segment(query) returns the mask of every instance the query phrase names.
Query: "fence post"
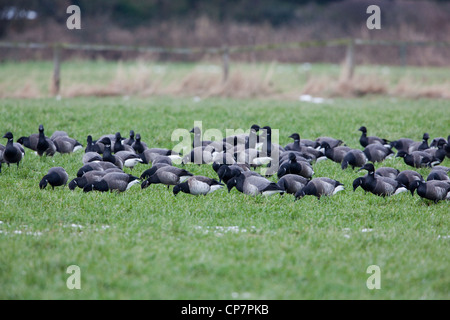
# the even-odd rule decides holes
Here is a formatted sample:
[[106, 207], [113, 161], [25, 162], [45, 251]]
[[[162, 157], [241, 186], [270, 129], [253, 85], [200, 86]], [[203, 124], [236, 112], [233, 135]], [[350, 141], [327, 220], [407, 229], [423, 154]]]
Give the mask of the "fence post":
[[222, 55], [223, 69], [223, 83], [226, 83], [228, 79], [229, 75], [229, 52], [228, 48], [225, 48], [223, 51]]
[[343, 80], [347, 80], [347, 81], [352, 79], [354, 72], [355, 65], [354, 58], [354, 48], [355, 44], [353, 38], [348, 41], [346, 52], [345, 62], [343, 68], [344, 68], [343, 73]]
[[61, 81], [60, 74], [61, 54], [60, 56], [61, 48], [59, 44], [54, 44], [53, 47], [53, 68], [52, 89], [52, 95], [56, 97], [60, 95], [60, 83]]

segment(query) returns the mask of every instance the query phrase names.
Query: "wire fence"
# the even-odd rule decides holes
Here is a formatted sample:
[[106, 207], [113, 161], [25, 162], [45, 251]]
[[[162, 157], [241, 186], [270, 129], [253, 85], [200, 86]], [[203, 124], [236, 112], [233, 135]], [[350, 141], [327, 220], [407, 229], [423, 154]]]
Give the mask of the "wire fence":
[[367, 40], [359, 39], [344, 38], [340, 39], [319, 41], [308, 41], [244, 46], [229, 46], [202, 48], [198, 47], [188, 48], [166, 47], [139, 46], [119, 45], [91, 44], [55, 43], [15, 42], [0, 42], [0, 48], [19, 49], [30, 49], [34, 50], [45, 49], [53, 49], [53, 65], [52, 94], [56, 96], [60, 93], [61, 76], [60, 72], [62, 59], [61, 54], [61, 50], [100, 51], [110, 51], [144, 53], [162, 53], [184, 55], [204, 54], [215, 55], [220, 55], [222, 60], [223, 78], [224, 83], [228, 80], [230, 65], [230, 55], [236, 53], [256, 52], [280, 50], [296, 50], [308, 48], [333, 47], [346, 47], [344, 62], [342, 65], [342, 73], [343, 80], [351, 80], [353, 76], [355, 68], [355, 47], [360, 46], [384, 46], [397, 47], [398, 49], [401, 65], [406, 66], [407, 62], [408, 48], [421, 46], [450, 47], [450, 42], [438, 41], [404, 41], [396, 40], [392, 41], [380, 40]]

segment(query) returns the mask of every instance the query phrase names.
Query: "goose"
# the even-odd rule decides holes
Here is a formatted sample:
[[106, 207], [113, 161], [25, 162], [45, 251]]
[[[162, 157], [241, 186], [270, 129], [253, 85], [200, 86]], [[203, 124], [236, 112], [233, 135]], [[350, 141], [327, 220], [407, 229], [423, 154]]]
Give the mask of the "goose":
[[135, 141], [132, 145], [132, 147], [135, 151], [137, 154], [141, 154], [147, 149], [148, 149], [147, 145], [145, 143], [141, 142], [141, 136], [138, 132], [138, 134], [136, 134]]
[[45, 152], [46, 156], [53, 156], [57, 150], [55, 145], [53, 141], [45, 136], [44, 131], [44, 126], [41, 124], [39, 127], [39, 134], [38, 141], [36, 146], [36, 150], [39, 156], [43, 156]]
[[269, 126], [265, 126], [260, 129], [263, 133], [260, 135], [261, 147], [262, 154], [266, 155], [268, 157], [272, 157], [272, 158], [280, 156], [278, 155], [286, 150], [281, 146], [272, 142], [272, 128]]
[[164, 163], [170, 165], [172, 165], [172, 159], [169, 157], [167, 156], [157, 155], [153, 158], [152, 159], [152, 164]]
[[[37, 154], [37, 147], [39, 139], [39, 134], [33, 134], [27, 137], [25, 136], [20, 137], [17, 141], [17, 143], [21, 144], [23, 146], [36, 152]], [[56, 152], [56, 147], [53, 142], [50, 138], [46, 138], [47, 141], [49, 145], [49, 148], [45, 151], [46, 155], [51, 156], [53, 156]]]
[[297, 174], [309, 179], [310, 178], [314, 175], [314, 172], [311, 165], [307, 163], [303, 162], [298, 162], [296, 158], [295, 154], [291, 153], [288, 161], [281, 164], [278, 170], [277, 175], [279, 179], [285, 175], [288, 174]]
[[120, 151], [115, 153], [115, 157], [116, 157], [120, 158], [121, 162], [122, 162], [124, 167], [127, 167], [133, 169], [137, 164], [142, 163], [143, 163], [143, 161], [139, 155], [138, 155], [133, 151], [134, 152], [126, 151]]
[[151, 176], [160, 168], [165, 166], [169, 166], [169, 164], [163, 163], [155, 163], [157, 164], [153, 164], [151, 168], [146, 170], [141, 174], [140, 179], [143, 180], [147, 179]]
[[85, 153], [91, 152], [95, 152], [99, 154], [103, 154], [104, 149], [104, 145], [100, 143], [95, 143], [91, 135], [88, 135], [87, 138], [87, 145], [85, 151]]
[[81, 143], [74, 139], [67, 136], [58, 136], [53, 140], [52, 140], [55, 145], [56, 149], [56, 151], [62, 154], [66, 154], [75, 152], [82, 149], [83, 147]]
[[68, 133], [64, 131], [60, 131], [56, 130], [52, 135], [50, 138], [52, 141], [56, 139], [56, 138], [63, 137], [69, 137]]
[[444, 145], [444, 149], [446, 153], [446, 157], [450, 158], [450, 134], [447, 139], [447, 143]]
[[396, 157], [400, 157], [404, 159], [405, 164], [415, 168], [427, 167], [431, 167], [439, 163], [439, 161], [435, 159], [429, 154], [423, 151], [414, 151], [409, 154], [402, 150], [397, 153]]
[[367, 129], [365, 126], [361, 126], [358, 130], [362, 132], [362, 134], [359, 140], [360, 143], [362, 147], [366, 148], [368, 145], [375, 144], [385, 145], [389, 143], [389, 141], [385, 139], [377, 137], [378, 136], [367, 136]]
[[434, 201], [436, 203], [442, 200], [450, 200], [450, 182], [446, 181], [434, 180], [425, 182], [423, 181], [417, 181], [413, 182], [411, 191], [413, 194], [416, 189], [418, 195], [423, 198]]
[[[401, 172], [400, 172], [396, 178], [394, 179], [403, 185], [410, 191], [411, 191], [411, 187], [413, 182], [416, 181], [424, 181], [424, 179], [421, 174], [415, 171], [411, 170], [405, 170]], [[412, 194], [413, 196], [413, 192], [411, 192]]]
[[323, 196], [330, 196], [335, 194], [340, 191], [344, 190], [344, 186], [341, 182], [325, 177], [318, 177], [320, 178], [315, 178], [311, 180], [301, 189], [295, 194], [295, 201], [307, 195], [316, 196], [319, 200]]
[[155, 171], [155, 173], [148, 178], [141, 185], [142, 190], [146, 188], [152, 184], [164, 184], [169, 188], [170, 185], [175, 185], [185, 180], [191, 176], [193, 176], [193, 174], [186, 170], [171, 166], [164, 166]]
[[256, 196], [260, 194], [264, 196], [270, 196], [276, 194], [284, 193], [283, 189], [275, 183], [270, 181], [264, 177], [252, 175], [251, 173], [247, 174], [239, 172], [235, 177], [231, 179], [227, 182], [227, 188], [229, 193], [234, 186], [237, 190], [247, 195]]
[[102, 156], [103, 161], [110, 162], [112, 163], [121, 169], [123, 169], [123, 163], [120, 157], [115, 157], [117, 156], [112, 155], [111, 150], [111, 142], [110, 138], [106, 137], [101, 139], [103, 140], [98, 141], [106, 146], [105, 147], [103, 154], [103, 158]]
[[2, 137], [9, 140], [8, 141], [3, 152], [3, 160], [8, 166], [9, 167], [11, 163], [16, 163], [18, 168], [21, 161], [24, 155], [24, 151], [23, 148], [21, 149], [20, 145], [14, 143], [13, 140], [13, 134], [10, 132], [8, 132]]
[[78, 187], [82, 189], [88, 184], [92, 184], [99, 181], [107, 174], [113, 172], [117, 172], [121, 173], [124, 172], [117, 168], [113, 168], [102, 171], [100, 170], [95, 170], [89, 171], [85, 173], [80, 177], [74, 178], [74, 179], [70, 181], [68, 185], [70, 190], [74, 190], [77, 186]]
[[88, 152], [84, 154], [82, 160], [83, 164], [86, 164], [90, 162], [97, 161], [103, 161], [103, 156], [96, 152]]
[[103, 192], [111, 191], [123, 192], [131, 188], [135, 184], [139, 183], [138, 178], [129, 174], [117, 172], [111, 172], [113, 173], [108, 173], [99, 181], [94, 182], [91, 184], [86, 185], [83, 189], [84, 192], [96, 191]]
[[280, 154], [279, 163], [282, 163], [288, 160], [289, 158], [290, 153], [293, 153], [296, 157], [298, 161], [302, 161], [311, 164], [313, 160], [310, 154], [306, 154], [301, 152], [295, 151], [285, 151]]
[[343, 142], [342, 140], [336, 139], [329, 137], [320, 137], [315, 140], [321, 145], [323, 142], [327, 142], [330, 146], [332, 148], [334, 148], [340, 146]]
[[244, 145], [246, 149], [255, 149], [260, 141], [259, 140], [260, 138], [258, 134], [257, 134], [260, 130], [261, 129], [259, 125], [255, 124], [253, 124], [250, 129], [248, 134], [244, 133], [242, 134], [237, 134], [228, 136], [223, 139], [223, 142], [225, 142], [229, 144], [234, 146], [233, 142], [237, 140], [237, 144]]
[[437, 148], [439, 143], [447, 144], [447, 140], [443, 137], [436, 137], [438, 138], [434, 138], [430, 144], [429, 148]]
[[375, 170], [373, 164], [367, 163], [357, 171], [367, 170], [368, 174], [365, 178], [364, 184], [368, 191], [376, 195], [384, 197], [398, 194], [402, 192], [406, 192], [407, 188], [402, 184], [396, 180], [385, 177], [375, 175]]
[[213, 163], [213, 168], [216, 172], [219, 178], [219, 182], [225, 181], [224, 182], [226, 183], [232, 178], [236, 176], [239, 172], [243, 173], [243, 172], [247, 173], [248, 172], [254, 175], [260, 176], [257, 172], [251, 171], [249, 166], [245, 164], [237, 164], [229, 165], [225, 164]]
[[131, 131], [130, 129], [129, 138], [124, 139], [123, 144], [127, 145], [132, 146], [132, 145], [135, 141], [135, 133], [132, 129]]
[[354, 169], [356, 167], [360, 167], [365, 166], [363, 165], [367, 163], [367, 157], [363, 151], [357, 149], [353, 149], [349, 151], [348, 151], [346, 155], [344, 157], [341, 163], [341, 167], [344, 171], [349, 165]]
[[306, 178], [299, 175], [293, 174], [285, 174], [277, 183], [277, 185], [281, 188], [287, 193], [290, 194], [294, 194], [294, 195], [306, 185], [309, 181], [310, 180]]
[[208, 146], [204, 147], [200, 146], [201, 147], [196, 147], [191, 150], [191, 151], [182, 157], [181, 163], [184, 164], [192, 163], [200, 165], [201, 164], [211, 164], [213, 161], [213, 154], [216, 150], [213, 148]]
[[444, 147], [446, 144], [447, 143], [440, 140], [436, 148], [431, 148], [423, 150], [425, 152], [431, 155], [434, 159], [440, 163], [444, 161], [446, 156], [446, 150], [445, 152]]
[[429, 148], [428, 142], [429, 138], [429, 134], [428, 133], [424, 133], [422, 142], [415, 142], [410, 145], [408, 149], [408, 153], [411, 153], [415, 151], [421, 151], [425, 150]]
[[400, 172], [399, 170], [391, 167], [379, 167], [375, 172], [375, 174], [385, 177], [392, 178], [390, 179], [395, 179], [398, 175]]
[[139, 155], [143, 161], [144, 164], [148, 164], [152, 162], [152, 158], [153, 160], [157, 155], [166, 156], [170, 158], [173, 162], [177, 163], [181, 163], [182, 159], [178, 153], [173, 151], [169, 149], [159, 148], [149, 148]]
[[385, 160], [385, 159], [389, 157], [393, 157], [394, 153], [391, 149], [380, 144], [368, 144], [363, 151], [369, 161], [374, 162], [381, 162]]
[[48, 173], [42, 178], [39, 184], [40, 190], [45, 189], [49, 183], [52, 188], [53, 189], [58, 186], [66, 186], [68, 179], [68, 174], [64, 168], [60, 167], [54, 167], [50, 169], [49, 169]]
[[194, 134], [194, 137], [192, 145], [193, 148], [200, 147], [205, 147], [212, 143], [212, 141], [203, 141], [201, 140], [202, 136], [202, 133], [200, 128], [199, 127], [195, 127], [190, 130], [191, 131], [189, 132]]
[[362, 177], [355, 178], [352, 184], [353, 188], [353, 192], [355, 192], [358, 187], [361, 187], [364, 191], [365, 193], [370, 191], [369, 190], [369, 189], [365, 182], [366, 180], [367, 175], [366, 175]]
[[450, 181], [450, 178], [447, 172], [443, 170], [439, 169], [437, 169], [437, 170], [433, 168], [433, 169], [430, 173], [427, 178], [427, 181], [436, 180], [446, 181]]
[[215, 154], [213, 157], [213, 163], [215, 163], [231, 165], [236, 163], [236, 161], [231, 153], [227, 152], [222, 152]]
[[408, 152], [409, 148], [415, 141], [411, 139], [407, 138], [400, 138], [400, 139], [390, 142], [391, 147], [393, 147], [399, 151], [403, 151]]
[[338, 146], [334, 148], [330, 148], [332, 147], [326, 142], [322, 142], [321, 146], [324, 150], [324, 153], [327, 158], [337, 163], [342, 163], [343, 160], [346, 154], [351, 150], [353, 150], [349, 147], [345, 146]]
[[77, 173], [77, 177], [79, 177], [83, 176], [86, 172], [93, 171], [104, 171], [108, 169], [113, 169], [111, 168], [122, 170], [112, 163], [103, 161], [98, 161], [100, 162], [91, 162], [87, 164], [83, 165], [84, 166], [80, 168]]
[[206, 195], [215, 191], [221, 188], [223, 188], [223, 184], [211, 178], [197, 175], [190, 177], [185, 181], [174, 186], [173, 190], [174, 196], [181, 192], [193, 195]]
[[294, 142], [288, 144], [283, 148], [287, 151], [301, 151], [301, 146], [308, 147], [315, 149], [319, 147], [319, 143], [316, 141], [309, 140], [305, 139], [300, 140], [300, 135], [298, 133], [294, 133], [288, 137], [294, 139]]

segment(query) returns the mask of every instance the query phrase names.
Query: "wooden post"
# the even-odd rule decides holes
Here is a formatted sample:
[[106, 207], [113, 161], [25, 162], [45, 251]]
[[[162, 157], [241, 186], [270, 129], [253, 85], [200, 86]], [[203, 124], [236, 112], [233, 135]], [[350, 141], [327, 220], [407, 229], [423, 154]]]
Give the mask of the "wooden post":
[[56, 97], [60, 95], [60, 70], [61, 58], [60, 54], [61, 48], [57, 43], [53, 47], [53, 60], [54, 66], [53, 70], [52, 87], [52, 95]]
[[223, 52], [222, 56], [223, 66], [223, 83], [226, 83], [228, 79], [229, 75], [229, 51], [227, 47]]
[[345, 61], [343, 68], [344, 68], [343, 73], [343, 80], [347, 80], [347, 81], [352, 79], [354, 72], [355, 65], [354, 58], [354, 39], [350, 39], [347, 45]]

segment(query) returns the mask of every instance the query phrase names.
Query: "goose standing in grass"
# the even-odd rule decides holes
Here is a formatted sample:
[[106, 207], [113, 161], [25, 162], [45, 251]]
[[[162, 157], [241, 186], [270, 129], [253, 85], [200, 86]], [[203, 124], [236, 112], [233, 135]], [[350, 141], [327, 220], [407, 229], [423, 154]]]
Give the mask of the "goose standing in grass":
[[57, 149], [53, 141], [47, 137], [46, 137], [44, 133], [44, 129], [43, 125], [39, 125], [39, 135], [36, 150], [39, 156], [43, 156], [45, 152], [46, 156], [52, 156], [56, 153]]
[[124, 139], [123, 144], [125, 145], [129, 145], [131, 147], [132, 145], [135, 141], [135, 133], [132, 129], [131, 131], [130, 129], [129, 138]]
[[375, 170], [373, 164], [367, 163], [357, 171], [366, 170], [369, 172], [365, 178], [364, 184], [368, 191], [378, 196], [386, 197], [387, 196], [395, 195], [402, 192], [406, 192], [407, 188], [402, 184], [396, 180], [385, 177], [375, 175]]
[[136, 134], [135, 141], [132, 145], [132, 147], [138, 155], [142, 153], [147, 149], [148, 149], [147, 145], [143, 142], [141, 140], [141, 136], [138, 132], [138, 134]]
[[88, 152], [84, 154], [82, 160], [83, 164], [88, 164], [86, 163], [97, 161], [103, 161], [103, 156], [96, 152]]
[[358, 149], [352, 149], [345, 155], [341, 163], [341, 167], [344, 171], [350, 165], [353, 169], [356, 167], [361, 167], [365, 165], [363, 164], [366, 164], [368, 160], [364, 152]]
[[309, 181], [310, 180], [306, 178], [299, 175], [293, 174], [285, 174], [277, 183], [277, 185], [281, 188], [287, 193], [295, 195], [298, 191], [302, 189]]
[[381, 162], [385, 160], [386, 158], [394, 156], [394, 152], [389, 148], [377, 143], [375, 144], [371, 144], [367, 145], [363, 151], [369, 161], [374, 162]]
[[378, 136], [367, 136], [367, 129], [365, 126], [361, 126], [358, 130], [362, 132], [362, 134], [359, 140], [360, 143], [362, 147], [366, 148], [369, 145], [374, 144], [385, 145], [389, 143], [390, 142], [386, 139], [377, 137]]
[[323, 196], [330, 196], [335, 194], [340, 191], [344, 190], [344, 185], [338, 181], [330, 178], [324, 177], [318, 177], [320, 178], [315, 178], [311, 180], [301, 189], [295, 194], [295, 199], [297, 200], [307, 195], [316, 196], [319, 200]]
[[77, 173], [77, 177], [82, 177], [86, 172], [93, 171], [104, 171], [110, 169], [118, 169], [122, 171], [122, 170], [112, 163], [103, 161], [98, 161], [100, 162], [90, 162], [84, 165], [79, 169]]
[[181, 192], [194, 195], [206, 195], [215, 191], [221, 188], [223, 188], [223, 184], [211, 178], [203, 176], [192, 176], [185, 181], [174, 186], [173, 190], [174, 196]]
[[294, 153], [290, 153], [289, 158], [289, 160], [281, 164], [278, 170], [277, 174], [278, 178], [280, 178], [287, 174], [293, 174], [300, 175], [306, 178], [311, 178], [314, 173], [313, 169], [311, 165], [305, 162], [298, 162]]
[[412, 183], [411, 191], [412, 195], [416, 189], [418, 194], [422, 198], [434, 201], [436, 203], [442, 200], [450, 200], [450, 181], [431, 180], [426, 182], [422, 181], [416, 181]]
[[212, 141], [205, 141], [201, 140], [202, 138], [202, 133], [200, 128], [199, 127], [195, 127], [190, 130], [190, 133], [193, 133], [194, 135], [192, 146], [192, 148], [201, 147], [205, 147], [212, 143]]
[[295, 142], [287, 144], [284, 148], [287, 151], [301, 151], [302, 146], [311, 148], [315, 149], [321, 145], [316, 141], [309, 140], [305, 139], [300, 140], [300, 135], [297, 133], [293, 133], [293, 134], [288, 137], [295, 140], [293, 141]]
[[140, 185], [142, 189], [148, 188], [147, 187], [152, 184], [164, 184], [169, 188], [170, 185], [176, 185], [183, 181], [194, 175], [188, 171], [184, 169], [180, 169], [180, 168], [166, 165], [160, 168], [152, 175]]
[[99, 141], [99, 142], [103, 144], [104, 144], [105, 148], [103, 154], [103, 161], [108, 162], [110, 162], [115, 165], [121, 169], [123, 169], [123, 164], [122, 159], [113, 155], [112, 156], [111, 147], [111, 142], [110, 138], [106, 137]]
[[14, 163], [17, 164], [17, 168], [19, 168], [19, 165], [24, 155], [24, 151], [23, 148], [21, 148], [19, 144], [13, 142], [13, 135], [11, 132], [7, 132], [3, 137], [4, 138], [8, 140], [8, 141], [3, 152], [3, 161], [9, 166]]
[[407, 154], [410, 147], [415, 141], [411, 139], [407, 138], [400, 138], [400, 139], [390, 142], [391, 147], [393, 147], [398, 151], [405, 151]]
[[396, 157], [400, 157], [404, 159], [405, 164], [415, 168], [427, 167], [431, 167], [435, 165], [436, 164], [440, 163], [437, 159], [433, 159], [433, 158], [430, 154], [423, 151], [413, 151], [413, 152], [409, 154], [406, 152], [402, 150], [397, 153]]
[[400, 172], [399, 170], [391, 167], [379, 167], [375, 172], [375, 174], [393, 179], [397, 178], [397, 177]]
[[324, 142], [328, 143], [331, 148], [334, 148], [340, 146], [343, 142], [342, 140], [329, 137], [320, 137], [315, 140], [320, 144], [321, 146], [323, 142]]
[[265, 178], [260, 176], [256, 176], [252, 174], [247, 174], [239, 172], [238, 174], [227, 182], [227, 188], [229, 193], [234, 186], [238, 191], [247, 195], [256, 196], [258, 195], [269, 196], [276, 194], [284, 193], [283, 189], [275, 183]]
[[123, 173], [123, 171], [117, 168], [109, 168], [111, 169], [101, 170], [95, 170], [89, 171], [85, 173], [80, 177], [74, 178], [74, 179], [70, 181], [68, 185], [70, 190], [74, 190], [77, 187], [83, 189], [86, 185], [91, 184], [92, 184], [101, 180], [105, 175], [109, 173], [116, 172]]
[[332, 147], [326, 142], [322, 142], [321, 146], [324, 150], [324, 153], [327, 158], [337, 163], [342, 163], [343, 160], [346, 154], [351, 150], [353, 150], [349, 147], [345, 146], [338, 146], [334, 148], [330, 148]]
[[71, 138], [67, 136], [57, 136], [56, 138], [52, 140], [55, 145], [56, 149], [56, 151], [62, 154], [67, 154], [75, 152], [82, 149], [83, 148], [82, 144], [75, 139]]
[[450, 178], [448, 174], [448, 170], [445, 170], [441, 168], [438, 168], [434, 167], [429, 174], [427, 178], [427, 181], [433, 180], [450, 181]]
[[441, 140], [440, 142], [439, 140], [437, 147], [433, 148], [426, 149], [423, 151], [431, 155], [435, 160], [435, 161], [440, 163], [444, 161], [446, 156], [446, 151], [444, 150], [444, 146], [447, 144]]
[[162, 167], [166, 166], [170, 166], [169, 164], [163, 163], [155, 163], [157, 164], [152, 164], [152, 166], [151, 168], [146, 170], [141, 174], [140, 179], [143, 180], [147, 179], [155, 173], [156, 171]]
[[99, 154], [103, 154], [104, 149], [104, 145], [102, 144], [95, 143], [91, 135], [88, 135], [87, 138], [87, 145], [85, 151], [85, 153], [91, 152], [95, 152]]
[[127, 167], [133, 169], [137, 164], [142, 163], [143, 163], [143, 161], [140, 156], [133, 152], [127, 151], [120, 151], [116, 153], [115, 152], [115, 157], [116, 157], [120, 158], [121, 162], [122, 162], [124, 167]]
[[429, 138], [429, 134], [428, 133], [424, 133], [422, 142], [415, 142], [410, 145], [408, 149], [408, 153], [411, 153], [415, 151], [421, 151], [425, 150], [429, 148], [428, 142]]
[[69, 177], [65, 169], [61, 167], [55, 167], [50, 169], [49, 169], [48, 173], [42, 178], [39, 184], [40, 189], [45, 189], [48, 184], [54, 189], [55, 187], [62, 186], [66, 186]]
[[139, 183], [138, 178], [126, 173], [113, 172], [107, 174], [99, 181], [86, 185], [83, 189], [84, 192], [97, 191], [102, 192], [115, 191], [119, 192], [123, 192], [131, 188], [135, 184]]

